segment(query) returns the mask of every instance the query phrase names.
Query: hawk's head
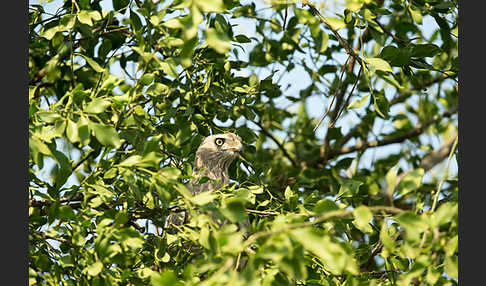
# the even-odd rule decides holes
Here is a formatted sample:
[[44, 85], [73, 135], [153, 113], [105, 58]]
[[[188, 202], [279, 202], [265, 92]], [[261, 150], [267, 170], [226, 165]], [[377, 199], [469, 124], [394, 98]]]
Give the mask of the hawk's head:
[[[241, 137], [233, 133], [223, 133], [209, 136], [204, 139], [197, 150], [196, 155], [194, 169], [194, 173], [199, 175], [206, 176], [212, 179], [220, 179], [222, 184], [225, 184], [229, 182], [228, 173], [228, 168], [231, 163], [238, 155], [238, 154], [243, 148]], [[210, 190], [213, 186], [208, 186]]]
[[208, 152], [215, 155], [219, 157], [236, 157], [237, 153], [243, 149], [241, 137], [233, 133], [223, 133], [209, 136], [204, 139], [200, 145], [197, 151], [199, 153], [204, 152]]

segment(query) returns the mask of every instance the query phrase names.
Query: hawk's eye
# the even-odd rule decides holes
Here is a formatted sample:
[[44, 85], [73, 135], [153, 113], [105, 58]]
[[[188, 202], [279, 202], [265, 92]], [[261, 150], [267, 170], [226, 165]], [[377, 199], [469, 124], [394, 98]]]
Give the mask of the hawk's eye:
[[223, 145], [224, 141], [225, 140], [221, 138], [217, 138], [215, 141], [215, 144], [219, 146]]

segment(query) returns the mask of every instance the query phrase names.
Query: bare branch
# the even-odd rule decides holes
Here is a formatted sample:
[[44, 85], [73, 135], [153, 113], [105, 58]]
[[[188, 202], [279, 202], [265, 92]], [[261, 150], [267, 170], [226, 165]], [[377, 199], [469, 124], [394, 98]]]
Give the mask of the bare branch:
[[320, 21], [326, 25], [326, 27], [330, 29], [337, 39], [341, 46], [345, 49], [346, 53], [353, 57], [353, 58], [359, 62], [366, 62], [360, 58], [354, 51], [347, 41], [342, 38], [336, 29], [333, 28], [329, 23], [320, 13], [318, 9], [307, 0], [303, 0], [303, 3], [302, 1], [303, 6], [308, 6], [313, 13], [313, 14], [317, 16]]
[[437, 115], [432, 119], [416, 127], [405, 133], [395, 136], [387, 138], [381, 140], [377, 140], [369, 142], [365, 141], [359, 141], [356, 145], [349, 147], [343, 147], [338, 150], [330, 150], [328, 158], [336, 157], [335, 156], [349, 153], [360, 150], [363, 150], [370, 147], [377, 147], [397, 143], [403, 142], [407, 139], [415, 137], [419, 135], [424, 132], [426, 128], [444, 118], [449, 117], [456, 113], [459, 107], [455, 106], [446, 112], [442, 115]]
[[280, 150], [281, 150], [285, 157], [287, 157], [294, 167], [298, 167], [298, 163], [292, 158], [288, 152], [284, 147], [278, 140], [277, 138], [272, 135], [269, 131], [265, 129], [261, 123], [257, 121], [251, 121], [254, 123], [260, 128], [262, 133], [266, 135], [268, 137], [272, 139], [277, 145]]
[[[389, 105], [391, 106], [398, 103], [403, 102], [407, 97], [411, 95], [413, 91], [419, 91], [424, 89], [432, 85], [448, 78], [450, 78], [447, 76], [442, 76], [435, 78], [423, 84], [423, 85], [419, 87], [415, 87], [410, 90], [404, 91], [398, 94], [392, 99], [390, 100]], [[365, 126], [368, 122], [362, 121], [354, 127], [345, 135], [344, 135], [342, 140], [341, 141], [341, 146], [342, 146], [348, 142], [353, 136], [356, 132], [358, 130]]]
[[[332, 106], [335, 100], [338, 95], [336, 94], [335, 94], [331, 101], [328, 108], [324, 114], [315, 126], [313, 130], [313, 132], [315, 132], [327, 115], [331, 109]], [[339, 79], [338, 86], [336, 92], [340, 90], [342, 83], [342, 79], [348, 62], [351, 58], [352, 57], [348, 57], [345, 62]]]
[[428, 171], [441, 162], [448, 156], [451, 150], [454, 143], [455, 138], [457, 137], [457, 132], [456, 135], [452, 136], [443, 146], [438, 149], [433, 151], [425, 156], [424, 157], [421, 161], [420, 168], [422, 168], [426, 171]]
[[[315, 220], [299, 223], [289, 224], [285, 227], [274, 230], [261, 231], [253, 234], [245, 241], [245, 248], [250, 246], [253, 242], [260, 238], [287, 232], [298, 228], [309, 227], [332, 219], [343, 218], [349, 216], [353, 214], [353, 210], [347, 209], [343, 209], [339, 210], [331, 211], [325, 213], [321, 216], [315, 217]], [[391, 214], [399, 214], [403, 212], [403, 210], [395, 207], [387, 206], [372, 206], [368, 208], [370, 211], [375, 213], [379, 213], [383, 212]]]
[[345, 102], [340, 109], [334, 119], [330, 122], [329, 127], [329, 128], [333, 127], [335, 123], [341, 115], [344, 110], [348, 106], [349, 102], [349, 101], [356, 86], [362, 71], [362, 67], [361, 65], [357, 76], [350, 92]]

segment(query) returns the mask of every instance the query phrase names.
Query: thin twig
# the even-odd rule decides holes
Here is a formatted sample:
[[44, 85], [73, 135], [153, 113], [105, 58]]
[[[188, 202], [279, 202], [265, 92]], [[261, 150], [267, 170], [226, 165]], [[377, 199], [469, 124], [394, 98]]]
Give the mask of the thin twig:
[[345, 102], [340, 109], [335, 117], [329, 124], [329, 128], [331, 128], [333, 127], [335, 123], [341, 115], [344, 110], [348, 105], [349, 101], [356, 86], [362, 71], [362, 67], [361, 65], [357, 76], [350, 92]]
[[251, 121], [254, 123], [260, 128], [262, 133], [263, 133], [268, 137], [272, 139], [277, 145], [280, 150], [281, 150], [285, 157], [287, 157], [291, 163], [294, 167], [298, 167], [298, 163], [292, 158], [288, 152], [284, 147], [278, 140], [277, 138], [272, 135], [269, 131], [264, 128], [262, 124], [258, 121]]
[[408, 41], [403, 40], [399, 38], [394, 34], [392, 33], [386, 28], [376, 19], [374, 20], [378, 25], [386, 34], [390, 36], [397, 42], [403, 45], [407, 45], [408, 43], [417, 38], [414, 38]]
[[76, 164], [72, 166], [72, 172], [73, 172], [80, 166], [88, 159], [89, 159], [90, 156], [94, 154], [94, 150], [90, 150], [88, 154], [77, 163]]
[[370, 141], [372, 142], [363, 141], [359, 141], [356, 145], [349, 147], [343, 147], [337, 150], [331, 150], [329, 153], [328, 158], [335, 157], [335, 156], [350, 153], [356, 151], [365, 149], [369, 147], [377, 147], [397, 143], [403, 142], [407, 139], [415, 137], [419, 135], [424, 132], [426, 128], [444, 118], [449, 117], [456, 113], [459, 107], [455, 106], [443, 114], [434, 116], [432, 119], [416, 127], [405, 133], [391, 137], [380, 140]]
[[345, 49], [348, 54], [354, 58], [359, 62], [364, 62], [354, 51], [346, 40], [343, 39], [340, 35], [329, 23], [320, 13], [318, 9], [307, 0], [303, 0], [302, 4], [309, 7], [313, 13], [317, 16], [320, 21], [326, 25], [326, 27], [330, 29], [337, 39], [341, 46]]
[[458, 141], [458, 137], [457, 134], [452, 148], [449, 154], [448, 160], [445, 168], [440, 182], [439, 183], [436, 193], [435, 192], [433, 203], [430, 211], [433, 212], [435, 209], [436, 208], [439, 195], [442, 188], [442, 186], [448, 174], [450, 162], [456, 148]]
[[[346, 209], [342, 210], [331, 211], [327, 212], [321, 216], [317, 217], [313, 220], [300, 223], [289, 224], [285, 227], [274, 230], [270, 230], [258, 232], [251, 235], [245, 242], [245, 248], [250, 246], [255, 241], [260, 238], [278, 234], [288, 232], [294, 229], [308, 227], [318, 224], [331, 219], [340, 218], [346, 217], [353, 214], [353, 210]], [[372, 206], [368, 208], [372, 212], [386, 212], [392, 214], [400, 214], [404, 210], [393, 207], [387, 206]]]
[[282, 30], [285, 31], [286, 21], [287, 23], [288, 9], [288, 4], [286, 4], [284, 14], [284, 19], [283, 21]]
[[332, 106], [337, 96], [337, 92], [341, 89], [342, 84], [342, 80], [346, 67], [347, 64], [350, 58], [351, 57], [348, 57], [345, 62], [339, 79], [338, 86], [336, 90], [336, 93], [332, 99], [330, 104], [329, 104], [328, 108], [324, 114], [320, 119], [313, 129], [313, 132], [315, 132], [327, 115], [331, 109]]
[[247, 212], [252, 213], [263, 215], [266, 215], [275, 216], [280, 214], [276, 212], [261, 211], [249, 209], [246, 209]]

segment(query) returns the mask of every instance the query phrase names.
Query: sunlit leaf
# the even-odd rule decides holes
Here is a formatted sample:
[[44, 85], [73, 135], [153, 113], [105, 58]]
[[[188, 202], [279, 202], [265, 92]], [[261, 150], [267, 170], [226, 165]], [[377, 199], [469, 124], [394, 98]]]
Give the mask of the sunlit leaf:
[[206, 39], [209, 46], [211, 47], [219, 53], [223, 54], [227, 52], [231, 47], [230, 39], [229, 39], [227, 35], [217, 32], [215, 29], [211, 28], [206, 31]]

